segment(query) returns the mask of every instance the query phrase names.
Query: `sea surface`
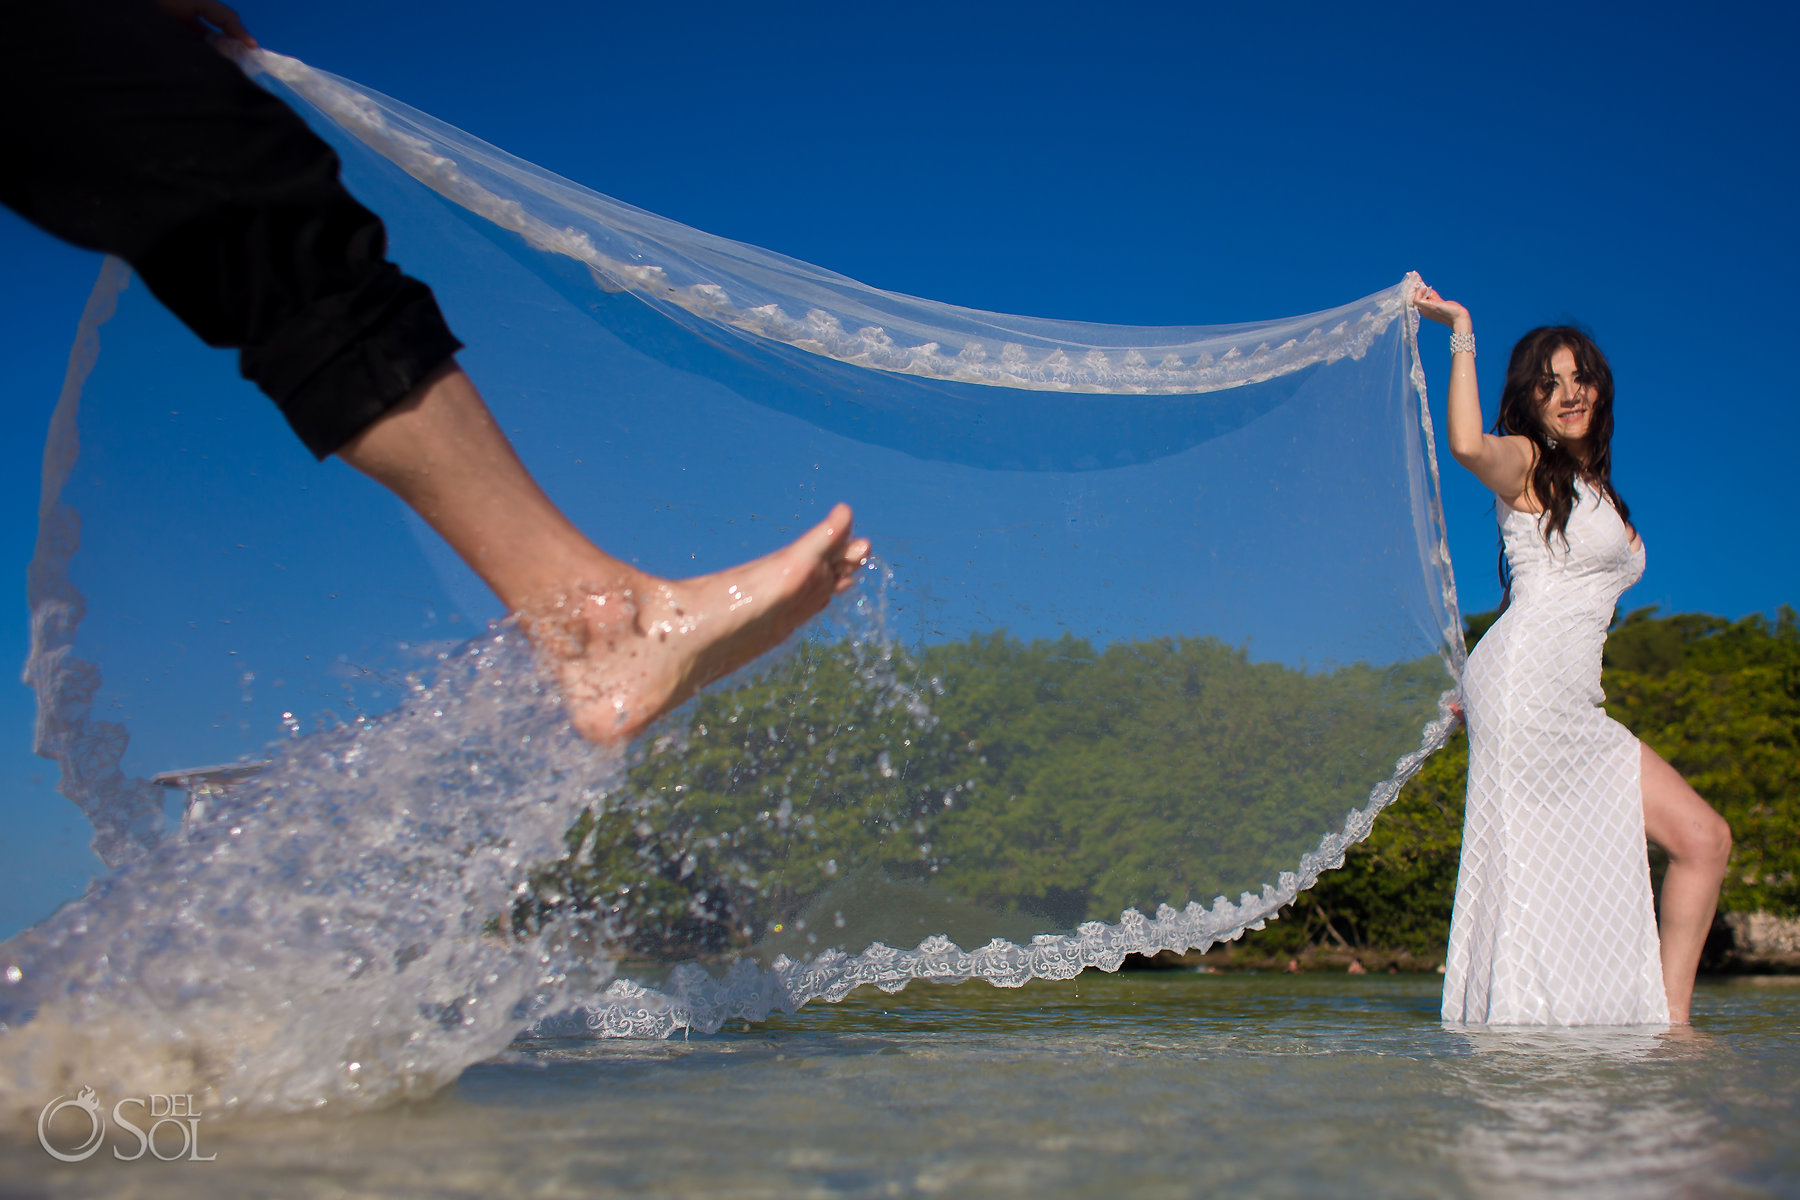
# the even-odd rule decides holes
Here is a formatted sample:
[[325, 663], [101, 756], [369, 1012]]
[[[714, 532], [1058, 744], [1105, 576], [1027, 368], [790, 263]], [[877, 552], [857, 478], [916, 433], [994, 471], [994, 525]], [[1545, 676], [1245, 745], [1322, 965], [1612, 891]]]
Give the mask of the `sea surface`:
[[[980, 983], [864, 993], [755, 1026], [670, 1041], [523, 1040], [430, 1098], [377, 1111], [231, 1120], [201, 1116], [159, 1131], [158, 1152], [179, 1161], [114, 1160], [117, 1136], [83, 1163], [53, 1162], [29, 1128], [0, 1133], [0, 1194], [9, 1197], [916, 1197], [1459, 1196], [1704, 1197], [1800, 1196], [1800, 978], [1703, 982], [1691, 1030], [1456, 1030], [1437, 1020], [1438, 977], [1179, 973], [1102, 974], [1002, 991]], [[80, 1113], [62, 1112], [51, 1134], [81, 1133]]]

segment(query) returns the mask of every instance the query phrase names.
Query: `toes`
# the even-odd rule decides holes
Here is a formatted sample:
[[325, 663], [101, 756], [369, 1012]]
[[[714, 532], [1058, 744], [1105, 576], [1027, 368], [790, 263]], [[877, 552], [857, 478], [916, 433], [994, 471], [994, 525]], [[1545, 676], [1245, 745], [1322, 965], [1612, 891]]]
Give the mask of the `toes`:
[[840, 502], [833, 507], [824, 520], [800, 539], [812, 553], [816, 553], [822, 557], [831, 557], [834, 551], [844, 546], [850, 540], [853, 515], [848, 505]]
[[840, 575], [852, 574], [866, 562], [871, 550], [870, 542], [866, 539], [858, 539], [845, 546], [841, 556], [832, 565], [836, 573]]
[[826, 564], [833, 587], [834, 593], [841, 593], [854, 584], [859, 569], [866, 561], [870, 553], [870, 544], [867, 539], [857, 539], [844, 547], [840, 557]]
[[865, 539], [859, 539], [846, 547], [844, 555], [834, 566], [834, 593], [841, 593], [849, 589], [856, 583], [860, 568], [866, 563], [870, 553], [870, 543]]

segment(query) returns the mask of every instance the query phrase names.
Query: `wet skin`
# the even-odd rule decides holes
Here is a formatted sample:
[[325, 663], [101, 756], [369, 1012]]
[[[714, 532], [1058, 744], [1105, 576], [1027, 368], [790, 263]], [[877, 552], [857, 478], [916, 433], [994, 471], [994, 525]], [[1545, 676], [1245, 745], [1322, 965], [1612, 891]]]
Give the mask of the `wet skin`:
[[852, 535], [852, 510], [839, 503], [816, 527], [771, 554], [713, 574], [675, 581], [653, 577], [608, 554], [571, 523], [540, 489], [499, 429], [469, 378], [451, 362], [339, 452], [344, 460], [394, 491], [432, 525], [520, 620], [563, 690], [565, 706], [577, 731], [596, 742], [627, 741], [710, 682], [743, 666], [774, 647], [852, 584], [871, 547]]

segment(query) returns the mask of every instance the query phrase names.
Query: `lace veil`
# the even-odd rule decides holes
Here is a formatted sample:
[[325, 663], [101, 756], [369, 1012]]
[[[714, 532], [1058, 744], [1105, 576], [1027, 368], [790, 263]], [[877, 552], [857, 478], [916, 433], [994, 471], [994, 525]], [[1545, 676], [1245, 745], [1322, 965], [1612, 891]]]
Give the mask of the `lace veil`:
[[[393, 256], [434, 288], [500, 421], [555, 500], [605, 547], [661, 575], [689, 575], [770, 551], [847, 499], [881, 559], [856, 590], [785, 652], [702, 695], [527, 836], [501, 810], [525, 797], [530, 738], [560, 736], [492, 714], [429, 745], [392, 713], [427, 703], [411, 720], [473, 720], [431, 690], [466, 647], [509, 636], [493, 599], [426, 527], [342, 464], [313, 465], [266, 404], [110, 263], [96, 291], [48, 450], [41, 544], [30, 576], [40, 748], [60, 761], [64, 792], [94, 818], [100, 853], [131, 870], [235, 803], [328, 833], [357, 818], [358, 886], [305, 887], [306, 905], [266, 907], [273, 939], [303, 912], [342, 922], [399, 871], [421, 912], [464, 907], [470, 945], [576, 928], [589, 971], [513, 1010], [543, 1030], [662, 1035], [919, 979], [1013, 984], [1118, 967], [1126, 954], [1202, 948], [1260, 925], [1341, 858], [1446, 734], [1463, 650], [1409, 299], [1416, 277], [1326, 312], [1225, 326], [1137, 328], [1001, 315], [886, 292], [777, 253], [703, 233], [559, 178], [398, 103], [290, 59], [260, 51], [246, 63], [338, 147], [350, 188], [388, 220]], [[484, 770], [503, 782], [416, 845], [508, 844], [512, 854], [480, 889], [437, 884], [467, 866], [397, 852], [343, 793], [300, 786], [308, 770], [351, 781], [373, 749], [414, 756], [410, 786], [437, 797]], [[211, 764], [240, 764], [170, 791], [149, 780]], [[411, 942], [384, 950], [398, 987]]]

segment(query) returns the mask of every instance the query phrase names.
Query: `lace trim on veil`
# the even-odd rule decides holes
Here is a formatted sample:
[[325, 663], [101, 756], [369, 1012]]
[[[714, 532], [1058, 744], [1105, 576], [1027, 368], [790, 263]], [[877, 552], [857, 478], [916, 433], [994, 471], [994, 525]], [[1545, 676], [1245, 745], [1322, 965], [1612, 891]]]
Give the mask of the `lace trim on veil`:
[[[239, 54], [246, 69], [265, 72], [290, 87], [388, 160], [449, 201], [523, 238], [530, 247], [584, 263], [602, 290], [632, 293], [753, 336], [855, 366], [940, 380], [1032, 390], [1111, 394], [1197, 394], [1252, 384], [1346, 357], [1358, 360], [1408, 306], [1410, 283], [1340, 310], [1238, 329], [1249, 349], [1220, 336], [1156, 346], [1097, 344], [1110, 327], [1079, 326], [1096, 340], [1077, 343], [1043, 335], [1062, 323], [1001, 316], [882, 291], [802, 263], [700, 232], [578, 187], [400, 105], [286, 56], [260, 50]], [[794, 316], [778, 304], [739, 298], [737, 289], [757, 290], [756, 269], [789, 285], [781, 290], [835, 299]], [[513, 195], [501, 195], [475, 177], [476, 170], [502, 181]], [[589, 228], [556, 223], [532, 209], [585, 220]], [[663, 264], [629, 261], [621, 255], [661, 257]], [[596, 237], [620, 244], [614, 254], [595, 244]]]
[[82, 389], [99, 356], [99, 328], [112, 317], [131, 274], [124, 261], [106, 258], [80, 320], [59, 400], [46, 438], [36, 546], [27, 571], [27, 598], [31, 615], [30, 648], [22, 678], [38, 696], [33, 752], [56, 762], [60, 769], [59, 792], [78, 806], [94, 827], [93, 850], [111, 868], [131, 861], [159, 840], [163, 831], [162, 796], [149, 782], [126, 776], [119, 767], [129, 739], [123, 725], [93, 718], [93, 700], [102, 683], [98, 666], [75, 655], [75, 634], [86, 612], [86, 602], [70, 578], [69, 566], [80, 545], [80, 516], [61, 496], [79, 454], [78, 418]]
[[928, 938], [910, 951], [875, 943], [854, 956], [834, 949], [802, 963], [781, 955], [767, 971], [744, 959], [718, 978], [694, 963], [676, 967], [661, 991], [618, 979], [593, 1003], [539, 1020], [530, 1032], [543, 1036], [582, 1035], [608, 1037], [665, 1038], [682, 1029], [711, 1034], [733, 1019], [760, 1021], [777, 1011], [791, 1013], [813, 1000], [839, 1001], [855, 989], [870, 984], [892, 994], [916, 980], [949, 983], [980, 979], [997, 986], [1018, 987], [1033, 979], [1068, 979], [1091, 967], [1115, 972], [1127, 955], [1201, 950], [1258, 929], [1327, 871], [1341, 867], [1348, 847], [1366, 838], [1375, 820], [1432, 752], [1442, 747], [1459, 720], [1450, 707], [1454, 691], [1440, 697], [1440, 717], [1425, 728], [1420, 748], [1397, 761], [1394, 775], [1372, 789], [1368, 805], [1350, 812], [1341, 831], [1327, 833], [1316, 848], [1259, 893], [1244, 892], [1235, 904], [1221, 895], [1210, 910], [1194, 902], [1179, 910], [1163, 904], [1153, 918], [1128, 908], [1117, 923], [1086, 922], [1070, 934], [1035, 936], [1027, 947], [998, 938], [974, 951], [964, 951], [942, 935]]

